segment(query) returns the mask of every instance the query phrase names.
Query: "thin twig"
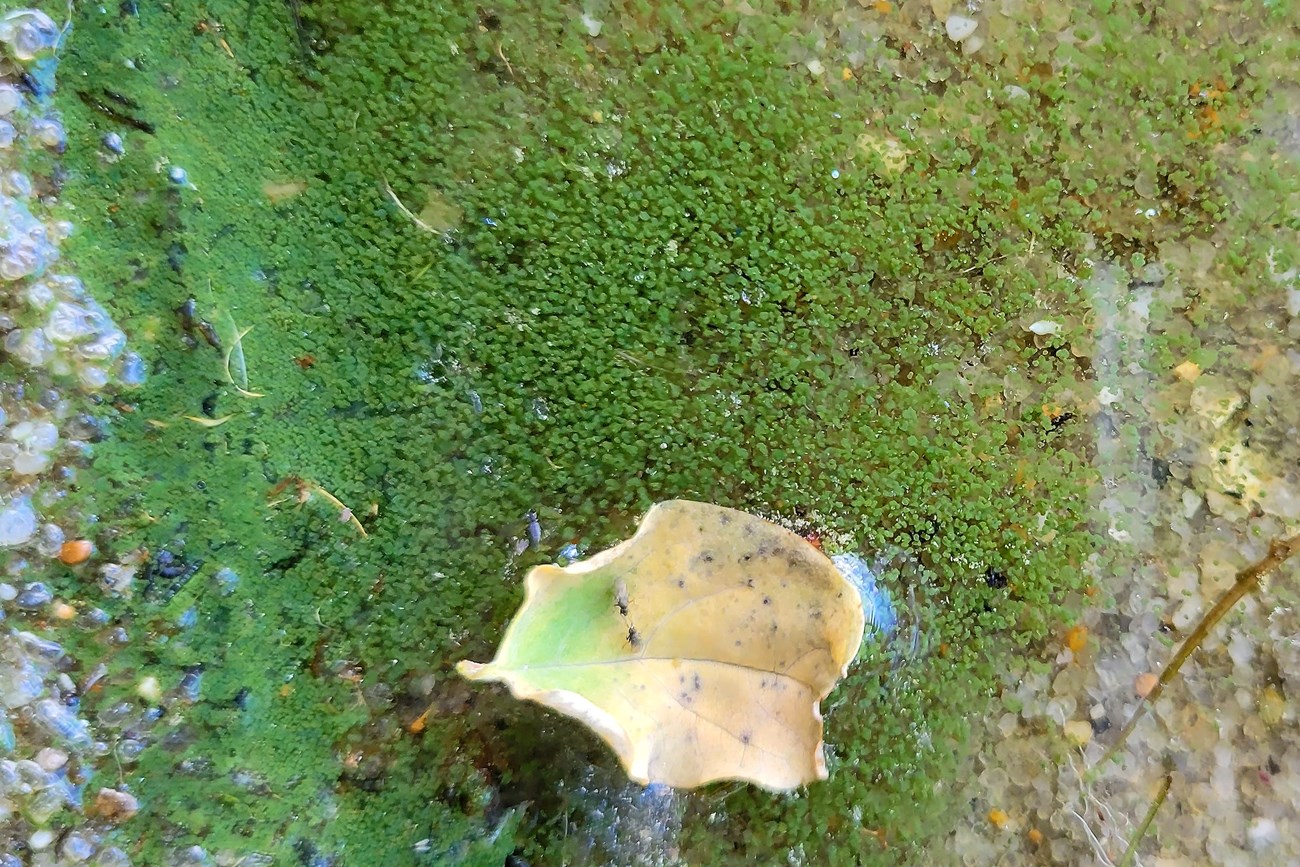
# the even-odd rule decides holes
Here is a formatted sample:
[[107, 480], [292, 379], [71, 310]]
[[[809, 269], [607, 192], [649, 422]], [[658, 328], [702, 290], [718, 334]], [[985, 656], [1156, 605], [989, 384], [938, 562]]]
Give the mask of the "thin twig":
[[1145, 835], [1153, 821], [1157, 812], [1168, 794], [1172, 781], [1172, 774], [1166, 774], [1158, 792], [1142, 821], [1130, 839], [1129, 844], [1117, 867], [1130, 867], [1135, 861], [1139, 843]]
[[1165, 686], [1175, 678], [1185, 662], [1204, 640], [1212, 628], [1248, 593], [1257, 588], [1263, 576], [1277, 568], [1300, 551], [1300, 534], [1285, 540], [1273, 540], [1267, 555], [1259, 561], [1239, 571], [1234, 583], [1202, 619], [1184, 641], [1161, 673], [1154, 688], [1143, 698], [1115, 740], [1094, 766], [1094, 770], [1105, 764], [1123, 745], [1148, 708], [1159, 698]]
[[[334, 495], [315, 482], [291, 475], [277, 483], [267, 494], [268, 507], [274, 507], [290, 500], [295, 500], [299, 506], [305, 504], [313, 494], [320, 494], [339, 510], [341, 521], [352, 523], [364, 539], [369, 535], [353, 511]], [[278, 494], [291, 487], [296, 488], [296, 496], [274, 499]]]
[[399, 210], [415, 224], [419, 228], [426, 232], [433, 234], [442, 234], [423, 221], [403, 204], [394, 191], [386, 179], [383, 181], [386, 194]]

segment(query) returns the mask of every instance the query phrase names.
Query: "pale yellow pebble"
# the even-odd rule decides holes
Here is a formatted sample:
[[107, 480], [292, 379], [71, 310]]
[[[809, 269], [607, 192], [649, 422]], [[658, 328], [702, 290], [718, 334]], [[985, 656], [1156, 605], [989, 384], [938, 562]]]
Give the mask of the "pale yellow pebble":
[[148, 676], [141, 680], [137, 686], [137, 694], [147, 701], [156, 702], [161, 699], [162, 693], [161, 686], [156, 677]]
[[1093, 735], [1093, 730], [1090, 722], [1079, 720], [1072, 720], [1066, 722], [1064, 726], [1064, 732], [1067, 739], [1073, 744], [1077, 746], [1084, 746], [1089, 743]]
[[1184, 381], [1189, 382], [1193, 381], [1201, 375], [1202, 370], [1199, 365], [1189, 359], [1172, 368], [1175, 376]]
[[1263, 690], [1258, 701], [1258, 714], [1260, 721], [1269, 727], [1273, 727], [1281, 723], [1285, 708], [1285, 699], [1278, 688], [1270, 685]]

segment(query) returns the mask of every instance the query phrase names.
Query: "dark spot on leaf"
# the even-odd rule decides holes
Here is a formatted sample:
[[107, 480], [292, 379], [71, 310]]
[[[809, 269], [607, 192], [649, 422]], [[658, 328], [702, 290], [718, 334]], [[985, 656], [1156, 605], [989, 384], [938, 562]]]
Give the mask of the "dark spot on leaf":
[[762, 601], [764, 605], [770, 605], [771, 601], [770, 597], [766, 596], [764, 596]]

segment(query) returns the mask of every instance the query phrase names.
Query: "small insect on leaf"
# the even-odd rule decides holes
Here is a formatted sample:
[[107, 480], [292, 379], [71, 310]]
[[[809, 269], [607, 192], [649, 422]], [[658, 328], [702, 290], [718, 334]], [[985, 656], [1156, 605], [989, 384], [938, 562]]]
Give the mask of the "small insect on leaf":
[[629, 624], [628, 626], [626, 640], [629, 646], [635, 650], [641, 648], [642, 640], [640, 634], [636, 628]]
[[615, 605], [621, 616], [625, 618], [628, 616], [629, 604], [629, 597], [626, 584], [622, 578], [617, 578], [614, 584], [614, 591]]

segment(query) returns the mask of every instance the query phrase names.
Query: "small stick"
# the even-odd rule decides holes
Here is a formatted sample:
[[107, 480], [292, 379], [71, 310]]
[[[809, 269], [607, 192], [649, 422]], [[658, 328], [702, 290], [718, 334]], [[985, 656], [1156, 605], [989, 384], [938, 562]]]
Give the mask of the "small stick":
[[1300, 534], [1285, 540], [1273, 540], [1267, 555], [1259, 561], [1238, 571], [1235, 582], [1202, 619], [1184, 641], [1162, 671], [1154, 688], [1142, 698], [1134, 712], [1119, 734], [1094, 767], [1099, 768], [1109, 760], [1124, 744], [1139, 720], [1144, 716], [1147, 710], [1160, 696], [1165, 686], [1175, 678], [1185, 662], [1204, 640], [1212, 628], [1248, 593], [1256, 589], [1262, 577], [1278, 567], [1300, 551]]
[[309, 481], [296, 476], [288, 476], [272, 488], [268, 493], [269, 506], [275, 507], [289, 498], [270, 500], [290, 486], [296, 487], [298, 492], [296, 499], [300, 506], [309, 500], [313, 493], [319, 494], [326, 499], [339, 510], [341, 520], [352, 523], [356, 528], [363, 538], [368, 538], [368, 534], [351, 509], [335, 496], [315, 482]]
[[405, 206], [396, 194], [385, 178], [384, 183], [385, 192], [398, 209], [418, 227], [424, 231], [433, 234], [441, 234], [436, 230], [427, 224]]
[[1118, 863], [1117, 867], [1129, 867], [1135, 860], [1139, 843], [1145, 835], [1153, 821], [1157, 812], [1165, 800], [1172, 783], [1172, 774], [1166, 774], [1155, 798], [1149, 808], [1143, 820], [1134, 833], [1125, 852]]

